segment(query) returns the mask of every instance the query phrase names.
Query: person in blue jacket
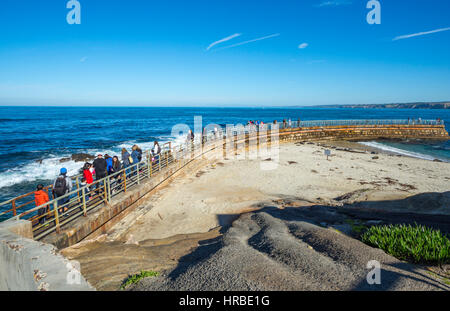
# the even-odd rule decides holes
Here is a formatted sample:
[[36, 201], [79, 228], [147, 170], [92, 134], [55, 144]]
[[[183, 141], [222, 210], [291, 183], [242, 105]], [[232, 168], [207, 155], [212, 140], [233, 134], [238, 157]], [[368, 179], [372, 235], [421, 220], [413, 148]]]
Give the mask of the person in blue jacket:
[[139, 158], [141, 158], [141, 156], [139, 152], [139, 149], [137, 145], [135, 145], [132, 147], [132, 151], [131, 156], [133, 160], [133, 164], [135, 164], [139, 162]]
[[113, 161], [112, 157], [111, 157], [107, 154], [105, 154], [104, 157], [107, 163], [107, 171], [108, 175], [111, 174], [112, 170]]

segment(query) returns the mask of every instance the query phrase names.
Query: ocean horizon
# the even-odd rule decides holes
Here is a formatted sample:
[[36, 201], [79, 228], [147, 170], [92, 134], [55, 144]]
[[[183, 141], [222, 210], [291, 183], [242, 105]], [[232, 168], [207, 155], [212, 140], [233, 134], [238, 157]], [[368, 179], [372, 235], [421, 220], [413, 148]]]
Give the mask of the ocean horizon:
[[[69, 160], [61, 164], [61, 160], [78, 153], [119, 155], [122, 148], [130, 149], [132, 145], [137, 144], [144, 150], [151, 149], [155, 140], [162, 142], [174, 142], [183, 141], [185, 137], [174, 137], [171, 133], [173, 125], [186, 124], [194, 130], [194, 116], [202, 116], [202, 126], [213, 123], [224, 127], [228, 124], [245, 124], [250, 120], [256, 120], [268, 123], [290, 118], [294, 121], [321, 120], [390, 119], [412, 119], [435, 120], [439, 118], [445, 122], [447, 131], [450, 131], [450, 110], [441, 109], [376, 109], [296, 107], [114, 107], [0, 106], [0, 188], [0, 203], [20, 194], [33, 191], [38, 183], [49, 184], [58, 174], [60, 167], [67, 167], [70, 176], [77, 174], [83, 163]], [[428, 160], [438, 159], [450, 163], [450, 142], [444, 141], [406, 140], [408, 141], [391, 141], [365, 142], [366, 145], [387, 151]]]

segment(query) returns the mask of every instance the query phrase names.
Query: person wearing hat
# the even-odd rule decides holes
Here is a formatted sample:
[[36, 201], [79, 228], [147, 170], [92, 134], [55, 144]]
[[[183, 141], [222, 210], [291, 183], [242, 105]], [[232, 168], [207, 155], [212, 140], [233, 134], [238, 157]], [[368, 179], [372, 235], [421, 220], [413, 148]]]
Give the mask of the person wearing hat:
[[[67, 169], [65, 168], [61, 168], [60, 170], [60, 174], [56, 179], [53, 184], [52, 192], [54, 197], [57, 198], [63, 196], [68, 193], [71, 192], [73, 187], [71, 178], [67, 176]], [[58, 206], [60, 206], [64, 205], [68, 203], [70, 199], [68, 195], [58, 201]], [[64, 206], [64, 211], [68, 210], [67, 206]]]

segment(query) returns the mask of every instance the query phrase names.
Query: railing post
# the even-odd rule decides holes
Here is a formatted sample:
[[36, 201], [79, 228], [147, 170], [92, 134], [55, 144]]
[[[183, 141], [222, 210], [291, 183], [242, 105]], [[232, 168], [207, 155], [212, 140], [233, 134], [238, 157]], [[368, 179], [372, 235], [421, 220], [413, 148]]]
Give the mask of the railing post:
[[85, 218], [87, 216], [86, 205], [86, 197], [85, 192], [86, 188], [84, 186], [82, 189], [82, 196], [83, 212]]
[[58, 200], [55, 200], [54, 205], [55, 221], [56, 232], [59, 233], [60, 233], [59, 217], [58, 206]]
[[111, 200], [111, 179], [109, 175], [107, 178], [107, 190], [108, 196], [107, 194], [108, 200], [109, 203]]
[[17, 214], [16, 207], [16, 203], [14, 199], [12, 202], [13, 214], [13, 216], [16, 216]]
[[126, 168], [123, 172], [124, 182], [124, 190], [125, 194], [127, 190], [126, 183], [127, 183], [126, 180]]
[[104, 197], [105, 203], [109, 202], [108, 199], [107, 183], [107, 179], [104, 179], [104, 186], [103, 186], [105, 193]]
[[148, 152], [147, 159], [147, 168], [148, 170], [147, 175], [148, 173], [148, 178], [152, 177], [151, 176], [151, 157], [150, 152]]
[[140, 176], [139, 161], [136, 166], [137, 174], [137, 183], [139, 186], [140, 182]]
[[[77, 189], [78, 191], [80, 187], [79, 184], [79, 179], [77, 175], [76, 180]], [[78, 196], [78, 198], [79, 198], [79, 192], [77, 192]], [[78, 199], [78, 203], [79, 202], [81, 201]]]
[[158, 171], [161, 172], [161, 163], [162, 161], [161, 152], [158, 156], [159, 167]]

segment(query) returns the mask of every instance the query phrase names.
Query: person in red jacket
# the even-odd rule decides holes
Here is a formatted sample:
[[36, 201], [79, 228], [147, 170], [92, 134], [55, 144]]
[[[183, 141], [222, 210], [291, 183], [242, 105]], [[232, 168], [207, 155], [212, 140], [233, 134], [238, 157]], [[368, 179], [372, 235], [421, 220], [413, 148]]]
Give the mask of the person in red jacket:
[[[48, 202], [49, 200], [48, 193], [42, 189], [45, 187], [41, 184], [40, 183], [37, 187], [37, 191], [33, 194], [35, 194], [35, 201], [36, 207], [40, 206]], [[38, 209], [39, 223], [42, 224], [45, 222], [45, 215], [47, 211], [48, 207], [48, 205]]]
[[92, 190], [90, 186], [93, 182], [93, 175], [91, 170], [92, 166], [90, 163], [85, 163], [84, 167], [83, 168], [83, 175], [85, 183], [89, 186], [88, 189], [89, 189], [86, 193], [86, 199], [89, 200], [91, 190]]

